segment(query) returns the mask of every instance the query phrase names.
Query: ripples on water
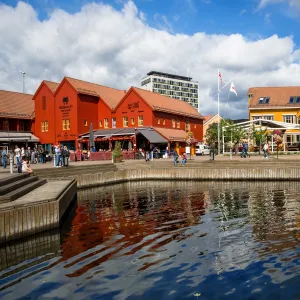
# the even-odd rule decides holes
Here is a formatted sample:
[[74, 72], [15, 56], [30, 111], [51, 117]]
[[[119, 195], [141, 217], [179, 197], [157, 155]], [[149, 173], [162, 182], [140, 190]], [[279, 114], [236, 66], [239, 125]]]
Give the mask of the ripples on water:
[[78, 196], [78, 206], [74, 208], [62, 229], [38, 235], [0, 247], [0, 299], [197, 299], [300, 299], [300, 271], [299, 262], [300, 216], [299, 212], [300, 190], [297, 183], [200, 183], [142, 182], [81, 191]]

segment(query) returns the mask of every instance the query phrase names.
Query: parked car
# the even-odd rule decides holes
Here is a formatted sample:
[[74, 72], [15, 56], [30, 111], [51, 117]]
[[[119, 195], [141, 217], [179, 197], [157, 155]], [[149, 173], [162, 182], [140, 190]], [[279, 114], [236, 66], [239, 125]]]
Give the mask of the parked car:
[[196, 156], [201, 155], [209, 155], [210, 151], [210, 147], [207, 145], [202, 144], [198, 144], [197, 146], [196, 144]]

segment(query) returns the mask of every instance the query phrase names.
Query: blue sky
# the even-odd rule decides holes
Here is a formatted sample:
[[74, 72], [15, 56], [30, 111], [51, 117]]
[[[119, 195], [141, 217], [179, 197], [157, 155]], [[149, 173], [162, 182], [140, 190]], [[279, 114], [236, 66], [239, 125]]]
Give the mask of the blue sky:
[[[258, 9], [260, 0], [153, 0], [135, 0], [134, 2], [138, 9], [144, 13], [148, 24], [154, 27], [166, 29], [172, 33], [178, 33], [193, 34], [196, 32], [205, 32], [208, 34], [227, 34], [240, 33], [251, 39], [255, 39], [270, 36], [274, 34], [281, 36], [293, 36], [296, 44], [300, 45], [300, 35], [298, 29], [300, 25], [300, 11], [289, 5], [289, 0], [271, 0], [268, 2], [275, 2]], [[82, 6], [90, 2], [109, 4], [117, 9], [122, 9], [125, 0], [105, 0], [101, 1], [75, 0], [28, 0], [23, 2], [31, 4], [38, 11], [39, 17], [42, 20], [48, 17], [48, 13], [57, 8], [60, 8], [71, 13], [80, 11]], [[14, 0], [2, 0], [6, 5], [16, 6], [18, 1]]]
[[0, 89], [22, 91], [22, 80], [20, 70], [26, 71], [26, 84], [27, 92], [34, 93], [41, 81], [45, 79], [59, 82], [64, 76], [68, 76], [126, 90], [132, 86], [139, 86], [141, 78], [152, 70], [187, 75], [199, 82], [200, 110], [205, 115], [216, 112], [216, 93], [218, 78], [217, 71], [220, 66], [224, 82], [233, 78], [238, 94], [237, 98], [229, 93], [229, 87], [224, 92], [221, 102], [221, 112], [231, 112], [231, 117], [240, 118], [247, 117], [247, 92], [250, 87], [265, 86], [300, 85], [300, 36], [298, 28], [300, 24], [300, 0], [107, 0], [91, 2], [87, 0], [30, 0], [26, 1], [2, 0], [0, 4]]

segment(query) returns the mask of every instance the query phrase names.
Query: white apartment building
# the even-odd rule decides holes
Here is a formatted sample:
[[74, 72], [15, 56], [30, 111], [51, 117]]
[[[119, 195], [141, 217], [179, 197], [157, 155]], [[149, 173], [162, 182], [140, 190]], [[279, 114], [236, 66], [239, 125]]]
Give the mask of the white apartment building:
[[182, 100], [189, 103], [191, 105], [197, 110], [199, 111], [199, 92], [198, 94], [199, 87], [199, 83], [191, 80], [193, 78], [173, 74], [163, 73], [164, 72], [150, 71], [141, 81], [141, 87], [146, 90], [161, 94], [161, 95], [168, 96], [172, 98]]

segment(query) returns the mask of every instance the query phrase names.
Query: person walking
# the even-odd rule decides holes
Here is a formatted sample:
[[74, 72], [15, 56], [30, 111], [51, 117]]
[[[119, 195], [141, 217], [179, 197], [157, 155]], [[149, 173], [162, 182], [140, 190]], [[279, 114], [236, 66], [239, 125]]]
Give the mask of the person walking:
[[18, 167], [18, 163], [20, 163], [21, 159], [21, 150], [16, 144], [15, 148], [14, 153], [15, 151], [16, 164]]
[[64, 162], [63, 166], [67, 167], [69, 163], [70, 152], [67, 147], [66, 144], [63, 148], [63, 152], [62, 153]]
[[269, 146], [267, 142], [266, 141], [263, 147], [264, 154], [264, 158], [268, 158]]
[[176, 150], [174, 152], [174, 166], [178, 165], [177, 164], [179, 155], [178, 154]]
[[3, 149], [1, 153], [2, 157], [2, 167], [5, 169], [7, 165], [7, 153], [5, 149]]
[[56, 166], [56, 168], [61, 167], [60, 165], [61, 157], [61, 149], [59, 145], [56, 145], [55, 148]]

